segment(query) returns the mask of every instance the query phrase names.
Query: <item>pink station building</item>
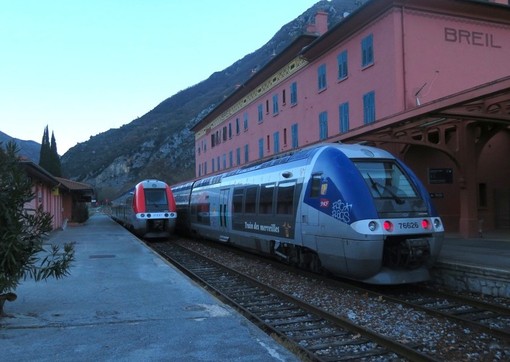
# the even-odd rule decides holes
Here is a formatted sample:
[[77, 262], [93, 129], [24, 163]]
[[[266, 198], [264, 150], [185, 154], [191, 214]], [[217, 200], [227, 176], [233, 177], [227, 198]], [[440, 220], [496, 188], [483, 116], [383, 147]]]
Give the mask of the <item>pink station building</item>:
[[365, 143], [388, 150], [408, 164], [426, 185], [443, 220], [447, 232], [459, 233], [465, 237], [475, 237], [481, 233], [510, 230], [510, 8], [508, 0], [486, 1], [450, 0], [371, 0], [328, 30], [328, 13], [318, 13], [306, 34], [299, 37], [214, 109], [193, 128], [195, 139], [196, 175], [202, 177], [319, 142]]

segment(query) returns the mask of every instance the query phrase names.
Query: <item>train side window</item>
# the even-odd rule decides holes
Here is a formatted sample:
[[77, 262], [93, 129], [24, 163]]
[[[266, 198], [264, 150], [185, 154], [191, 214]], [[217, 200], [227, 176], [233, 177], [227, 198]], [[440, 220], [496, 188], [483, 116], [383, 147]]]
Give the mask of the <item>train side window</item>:
[[246, 189], [245, 204], [245, 213], [256, 213], [256, 204], [257, 196], [258, 186], [251, 186]]
[[294, 212], [293, 208], [294, 192], [296, 186], [294, 180], [289, 182], [283, 182], [278, 185], [277, 194], [277, 214], [293, 214]]
[[233, 198], [233, 208], [232, 212], [235, 214], [238, 214], [243, 212], [242, 208], [244, 193], [244, 188], [236, 188], [234, 189]]
[[318, 197], [320, 196], [321, 182], [322, 178], [321, 174], [313, 174], [311, 178], [311, 184], [310, 193], [310, 197]]
[[269, 214], [273, 213], [273, 198], [275, 186], [274, 184], [267, 184], [261, 186], [260, 192], [259, 209], [259, 213], [264, 214]]

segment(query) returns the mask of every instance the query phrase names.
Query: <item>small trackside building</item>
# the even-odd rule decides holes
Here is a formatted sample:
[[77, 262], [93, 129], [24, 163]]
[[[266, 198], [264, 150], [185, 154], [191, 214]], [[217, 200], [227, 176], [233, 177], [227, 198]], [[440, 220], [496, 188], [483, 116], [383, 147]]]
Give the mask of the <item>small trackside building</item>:
[[75, 216], [73, 213], [79, 203], [89, 203], [94, 195], [94, 190], [89, 184], [79, 183], [70, 180], [54, 176], [38, 165], [31, 161], [21, 160], [20, 163], [25, 170], [32, 183], [32, 190], [34, 197], [32, 200], [24, 205], [25, 210], [32, 212], [41, 207], [43, 211], [52, 215], [52, 224], [53, 230], [66, 227], [68, 221], [75, 221]]

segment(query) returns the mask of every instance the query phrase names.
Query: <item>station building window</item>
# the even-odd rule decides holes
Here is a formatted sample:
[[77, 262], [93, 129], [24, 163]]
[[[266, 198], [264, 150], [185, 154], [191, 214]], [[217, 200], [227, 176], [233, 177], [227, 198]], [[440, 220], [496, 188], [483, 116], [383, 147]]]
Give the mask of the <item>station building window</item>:
[[257, 108], [258, 112], [258, 122], [261, 123], [263, 122], [263, 105], [261, 104], [259, 104]]
[[245, 159], [245, 163], [248, 163], [249, 161], [249, 146], [247, 143], [244, 147]]
[[279, 133], [278, 131], [273, 133], [273, 150], [274, 154], [276, 154], [280, 152], [280, 146]]
[[349, 104], [350, 103], [346, 102], [339, 105], [339, 127], [340, 133], [344, 133], [349, 131]]
[[327, 113], [326, 111], [319, 113], [319, 124], [320, 136], [320, 140], [324, 140], [324, 139], [328, 138], [328, 118]]
[[369, 124], [375, 122], [376, 117], [375, 116], [375, 93], [376, 92], [372, 91], [368, 93], [366, 93], [363, 97], [363, 110], [364, 124]]
[[338, 70], [338, 80], [341, 80], [347, 78], [348, 74], [348, 73], [347, 50], [346, 50], [342, 52], [337, 56]]
[[264, 145], [263, 138], [260, 138], [258, 142], [259, 156], [260, 159], [263, 158], [264, 154]]
[[321, 64], [318, 68], [318, 90], [321, 91], [325, 90], [327, 87], [326, 68], [326, 64]]
[[244, 112], [243, 116], [244, 126], [244, 131], [247, 131], [248, 129], [248, 112]]
[[279, 95], [275, 94], [272, 96], [273, 106], [273, 115], [277, 115], [279, 112], [278, 96]]
[[295, 105], [297, 104], [298, 96], [297, 91], [298, 93], [297, 84], [298, 83], [294, 82], [290, 85], [290, 101], [291, 105]]
[[361, 45], [362, 55], [362, 67], [366, 67], [374, 63], [373, 41], [373, 35], [371, 34], [362, 39]]
[[294, 123], [291, 127], [292, 146], [294, 148], [295, 148], [299, 147], [298, 134], [298, 123]]

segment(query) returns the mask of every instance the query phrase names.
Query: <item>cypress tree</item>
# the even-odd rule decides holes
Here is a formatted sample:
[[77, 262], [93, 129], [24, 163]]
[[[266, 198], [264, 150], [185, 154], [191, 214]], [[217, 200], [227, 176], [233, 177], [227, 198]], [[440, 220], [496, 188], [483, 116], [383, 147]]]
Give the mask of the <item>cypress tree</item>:
[[53, 130], [52, 132], [51, 143], [50, 145], [51, 169], [49, 170], [52, 175], [59, 177], [61, 177], [62, 173], [61, 172], [61, 165], [60, 156], [58, 155], [56, 141]]
[[40, 154], [39, 165], [47, 171], [50, 172], [49, 167], [50, 169], [51, 159], [50, 161], [51, 155], [50, 157], [51, 151], [50, 146], [49, 135], [48, 126], [46, 126], [44, 130], [44, 131], [41, 144]]
[[48, 126], [46, 126], [44, 131], [41, 145], [39, 165], [54, 176], [61, 177], [61, 165], [60, 156], [58, 155], [56, 142], [54, 132], [52, 132], [51, 143], [50, 142], [49, 135]]

